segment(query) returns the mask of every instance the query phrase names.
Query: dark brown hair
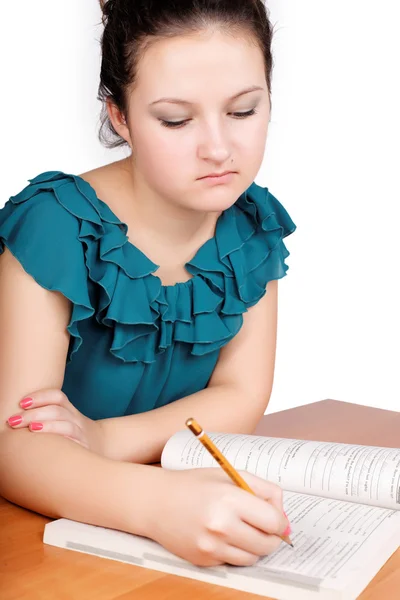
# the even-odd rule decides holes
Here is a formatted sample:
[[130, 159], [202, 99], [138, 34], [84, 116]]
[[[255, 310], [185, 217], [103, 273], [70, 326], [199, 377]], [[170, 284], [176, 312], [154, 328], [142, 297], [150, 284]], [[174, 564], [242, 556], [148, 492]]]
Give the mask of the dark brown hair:
[[101, 38], [102, 58], [98, 98], [103, 104], [100, 120], [99, 138], [102, 144], [109, 148], [115, 148], [126, 144], [125, 140], [118, 135], [108, 117], [106, 106], [106, 98], [110, 99], [127, 118], [127, 89], [136, 83], [138, 63], [145, 50], [158, 39], [188, 34], [214, 27], [232, 34], [243, 35], [243, 31], [251, 35], [260, 48], [264, 56], [266, 80], [270, 97], [273, 62], [271, 47], [273, 31], [267, 10], [262, 0], [100, 0], [103, 16], [104, 31]]

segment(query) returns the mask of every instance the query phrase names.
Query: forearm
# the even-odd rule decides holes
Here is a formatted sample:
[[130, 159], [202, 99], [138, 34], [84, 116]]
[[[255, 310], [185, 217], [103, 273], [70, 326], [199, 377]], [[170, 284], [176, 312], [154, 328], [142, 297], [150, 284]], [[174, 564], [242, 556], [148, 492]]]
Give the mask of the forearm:
[[246, 397], [244, 393], [236, 387], [227, 385], [221, 385], [208, 388], [157, 409], [136, 415], [107, 419], [101, 422], [104, 434], [104, 450], [106, 455], [114, 459], [130, 461], [143, 464], [159, 462], [163, 448], [168, 439], [177, 431], [185, 427], [185, 421], [190, 417], [195, 417], [205, 430], [222, 432], [243, 433], [251, 434], [261, 418], [268, 403], [269, 397], [265, 399], [257, 398], [253, 399]]
[[158, 469], [151, 467], [114, 461], [89, 451], [68, 439], [51, 434], [35, 436], [25, 429], [18, 431], [0, 431], [0, 495], [21, 506], [53, 518], [63, 517], [83, 522], [142, 534], [143, 512], [147, 502], [144, 496]]

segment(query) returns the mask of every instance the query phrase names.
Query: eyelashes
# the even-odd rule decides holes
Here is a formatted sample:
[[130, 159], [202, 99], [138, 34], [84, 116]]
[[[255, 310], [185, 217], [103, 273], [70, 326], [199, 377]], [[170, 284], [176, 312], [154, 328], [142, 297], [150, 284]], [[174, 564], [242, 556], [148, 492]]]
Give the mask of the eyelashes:
[[[191, 119], [187, 119], [182, 121], [175, 121], [177, 122], [162, 120], [164, 119], [159, 119], [162, 126], [175, 129], [184, 127]], [[242, 119], [247, 118], [256, 114], [258, 112], [254, 109], [246, 112], [241, 112], [227, 113], [233, 115], [237, 119]]]

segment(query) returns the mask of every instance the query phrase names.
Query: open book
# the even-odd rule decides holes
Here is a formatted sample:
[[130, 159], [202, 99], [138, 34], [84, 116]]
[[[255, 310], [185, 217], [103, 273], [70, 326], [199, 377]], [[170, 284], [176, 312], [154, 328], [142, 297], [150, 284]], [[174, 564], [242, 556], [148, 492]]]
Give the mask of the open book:
[[[154, 541], [130, 534], [62, 519], [45, 525], [44, 542], [50, 544], [121, 561], [282, 600], [335, 600], [354, 600], [400, 545], [400, 449], [395, 449], [234, 434], [207, 434], [237, 470], [245, 470], [280, 485], [284, 491], [284, 505], [293, 529], [291, 536], [294, 549], [283, 543], [272, 555], [262, 558], [252, 567], [221, 566], [209, 568], [199, 568], [170, 553]], [[171, 437], [164, 448], [161, 461], [163, 469], [181, 469], [212, 467], [221, 468], [189, 430], [183, 430]]]

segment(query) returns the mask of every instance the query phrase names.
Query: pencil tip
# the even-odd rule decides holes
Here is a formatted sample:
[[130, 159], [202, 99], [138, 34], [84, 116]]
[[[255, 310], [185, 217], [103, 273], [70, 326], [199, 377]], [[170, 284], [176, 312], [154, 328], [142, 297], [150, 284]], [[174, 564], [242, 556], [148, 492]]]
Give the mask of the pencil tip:
[[293, 549], [294, 547], [293, 543], [292, 542], [290, 545]]

